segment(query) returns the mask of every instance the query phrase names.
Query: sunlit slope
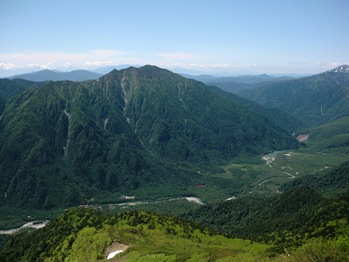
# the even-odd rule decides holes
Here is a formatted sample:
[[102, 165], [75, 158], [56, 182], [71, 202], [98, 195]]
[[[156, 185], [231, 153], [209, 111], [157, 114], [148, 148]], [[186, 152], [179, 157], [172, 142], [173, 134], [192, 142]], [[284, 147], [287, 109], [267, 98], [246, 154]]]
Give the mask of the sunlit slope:
[[269, 84], [245, 92], [241, 92], [240, 94], [259, 103], [268, 107], [278, 108], [300, 119], [309, 126], [315, 126], [329, 122], [349, 115], [349, 103], [348, 99], [349, 87], [349, 73], [333, 70], [321, 74], [305, 78]]
[[237, 97], [228, 95], [217, 88], [207, 86], [197, 81], [186, 79], [169, 71], [151, 66], [146, 66], [138, 69], [132, 68], [119, 71], [115, 70], [97, 80], [81, 82], [66, 81], [56, 82], [49, 81], [41, 87], [29, 88], [7, 101], [2, 115], [0, 125], [0, 151], [1, 205], [24, 206], [49, 209], [54, 207], [77, 205], [92, 200], [105, 193], [119, 195], [144, 187], [156, 188], [165, 184], [174, 186], [196, 183], [198, 175], [197, 170], [203, 168], [209, 168], [240, 155], [257, 155], [277, 149], [297, 147], [298, 143], [294, 138], [267, 117], [239, 103]]

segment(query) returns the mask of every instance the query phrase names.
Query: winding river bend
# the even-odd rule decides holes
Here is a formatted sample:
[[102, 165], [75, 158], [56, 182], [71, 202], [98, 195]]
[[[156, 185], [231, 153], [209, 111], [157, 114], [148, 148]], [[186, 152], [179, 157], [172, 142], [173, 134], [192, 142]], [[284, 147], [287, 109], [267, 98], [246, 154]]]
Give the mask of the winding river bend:
[[[180, 197], [178, 198], [173, 198], [165, 200], [157, 201], [149, 202], [151, 201], [145, 201], [127, 202], [116, 204], [111, 204], [110, 203], [109, 208], [113, 206], [132, 206], [144, 204], [150, 204], [166, 202], [178, 200], [182, 199], [186, 199], [189, 202], [194, 203], [200, 205], [204, 205], [204, 204], [200, 198], [194, 197]], [[45, 221], [37, 221], [29, 222], [25, 224], [20, 227], [6, 230], [0, 230], [0, 234], [7, 235], [15, 234], [21, 230], [31, 228], [36, 229], [43, 228], [49, 221], [47, 220]]]
[[34, 222], [29, 222], [25, 224], [20, 227], [7, 230], [0, 230], [0, 234], [4, 234], [9, 235], [14, 234], [20, 231], [21, 230], [30, 228], [37, 229], [42, 228], [50, 221], [32, 221]]

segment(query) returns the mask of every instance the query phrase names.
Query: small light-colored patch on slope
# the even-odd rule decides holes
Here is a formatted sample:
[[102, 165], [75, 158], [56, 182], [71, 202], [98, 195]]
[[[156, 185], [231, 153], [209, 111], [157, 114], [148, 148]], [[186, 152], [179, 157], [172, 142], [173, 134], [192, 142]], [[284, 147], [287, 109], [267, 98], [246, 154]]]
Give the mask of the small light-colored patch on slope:
[[106, 258], [109, 259], [111, 259], [116, 256], [116, 255], [121, 253], [128, 249], [130, 246], [126, 244], [115, 241], [114, 241], [111, 246], [107, 247], [104, 253]]
[[198, 204], [203, 205], [205, 204], [201, 201], [201, 199], [200, 198], [192, 197], [185, 197], [187, 201]]
[[308, 140], [309, 138], [309, 133], [303, 133], [305, 134], [300, 134], [295, 138], [300, 142], [304, 142]]

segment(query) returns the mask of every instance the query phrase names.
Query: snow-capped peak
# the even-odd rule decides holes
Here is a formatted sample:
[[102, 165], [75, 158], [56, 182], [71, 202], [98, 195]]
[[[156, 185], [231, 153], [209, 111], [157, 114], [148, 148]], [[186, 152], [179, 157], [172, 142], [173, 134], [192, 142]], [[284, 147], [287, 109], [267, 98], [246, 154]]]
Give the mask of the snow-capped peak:
[[349, 65], [342, 65], [338, 67], [328, 71], [329, 72], [344, 73], [349, 73]]

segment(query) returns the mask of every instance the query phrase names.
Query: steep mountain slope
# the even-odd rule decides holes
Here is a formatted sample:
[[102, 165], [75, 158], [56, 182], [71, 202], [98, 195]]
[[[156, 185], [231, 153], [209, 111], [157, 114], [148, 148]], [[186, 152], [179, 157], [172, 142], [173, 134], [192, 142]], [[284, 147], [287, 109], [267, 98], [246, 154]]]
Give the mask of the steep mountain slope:
[[270, 108], [261, 105], [251, 100], [229, 93], [225, 95], [228, 96], [236, 103], [241, 105], [246, 108], [247, 108], [255, 113], [262, 115], [266, 117], [274, 123], [282, 128], [286, 130], [290, 133], [297, 133], [301, 130], [306, 126], [302, 121], [278, 108]]
[[241, 92], [259, 87], [267, 84], [284, 81], [293, 79], [293, 77], [285, 76], [276, 77], [264, 74], [262, 75], [247, 75], [227, 77], [218, 77], [207, 75], [200, 75], [196, 76], [192, 75], [180, 74], [187, 78], [196, 80], [204, 83], [210, 85], [216, 86], [225, 91], [237, 94]]
[[239, 93], [240, 95], [253, 100], [265, 106], [278, 108], [298, 118], [310, 126], [314, 126], [328, 122], [349, 115], [349, 105], [348, 101], [349, 87], [349, 73], [345, 70], [340, 70], [340, 68], [346, 68], [346, 66], [341, 66], [336, 69], [317, 75], [300, 79], [266, 85], [259, 88]]
[[[218, 153], [219, 157], [226, 156], [230, 157], [242, 153], [256, 153], [261, 152], [271, 145], [275, 148], [286, 142], [293, 143], [285, 132], [272, 122], [262, 115], [255, 113], [239, 104], [235, 98], [213, 87], [208, 87], [198, 82], [185, 79], [175, 74], [168, 74], [168, 71], [149, 66], [139, 70], [133, 69], [126, 71], [122, 77], [127, 80], [122, 87], [126, 94], [124, 113], [134, 131], [145, 146], [160, 153], [161, 157], [166, 157], [186, 159], [195, 159], [196, 155], [200, 155], [199, 151], [206, 156]], [[129, 86], [134, 86], [130, 90]]]
[[93, 80], [98, 78], [102, 75], [86, 70], [75, 70], [68, 72], [58, 72], [46, 69], [44, 70], [38, 71], [36, 72], [19, 75], [14, 76], [9, 79], [22, 79], [30, 81], [40, 82], [47, 81], [61, 81], [63, 80], [78, 81]]
[[34, 85], [41, 86], [43, 83], [34, 82], [21, 79], [10, 80], [8, 79], [0, 79], [0, 96], [2, 96], [6, 98], [9, 98], [17, 94]]
[[0, 79], [0, 116], [5, 107], [6, 101], [10, 98], [22, 92], [26, 89], [30, 87], [35, 85], [40, 86], [44, 83], [41, 83], [33, 82], [21, 79], [10, 80], [8, 79]]
[[231, 92], [235, 94], [260, 87], [266, 85], [273, 83], [280, 82], [293, 79], [292, 77], [284, 76], [279, 77], [275, 77], [263, 74], [264, 75], [251, 75], [232, 77], [224, 77], [216, 79], [209, 81], [203, 81], [207, 84], [216, 86], [228, 92]]
[[316, 127], [306, 129], [302, 132], [308, 136], [308, 140], [306, 141], [307, 145], [312, 146], [314, 149], [319, 150], [326, 152], [326, 150], [335, 149], [340, 149], [344, 153], [349, 151], [349, 117], [344, 117], [339, 119], [338, 119]]
[[197, 169], [209, 166], [242, 154], [259, 154], [272, 150], [299, 146], [296, 140], [285, 131], [262, 115], [252, 111], [235, 102], [235, 96], [229, 95], [220, 90], [152, 66], [146, 66], [138, 69], [132, 68], [119, 71], [115, 70], [97, 80], [78, 83], [69, 81], [55, 82], [50, 81], [41, 87], [30, 88], [13, 98], [6, 104], [0, 124], [0, 154], [1, 204], [12, 206], [50, 207], [66, 205], [76, 205], [102, 194], [113, 193], [122, 194], [145, 186], [155, 188], [166, 183], [173, 183], [173, 187], [191, 183], [198, 178]]

